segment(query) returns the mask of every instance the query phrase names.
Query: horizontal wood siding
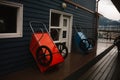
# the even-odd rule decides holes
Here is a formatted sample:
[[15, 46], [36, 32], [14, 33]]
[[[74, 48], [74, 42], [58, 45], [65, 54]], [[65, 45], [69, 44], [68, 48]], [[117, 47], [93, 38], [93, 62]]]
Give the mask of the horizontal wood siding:
[[[35, 65], [34, 59], [33, 58], [29, 50], [29, 45], [31, 37], [32, 32], [29, 26], [29, 21], [34, 20], [39, 20], [44, 22], [47, 26], [48, 29], [49, 27], [49, 17], [50, 9], [53, 9], [58, 10], [72, 14], [73, 14], [73, 25], [77, 25], [78, 30], [80, 30], [80, 27], [84, 28], [83, 31], [84, 32], [88, 31], [87, 32], [89, 33], [85, 33], [86, 35], [90, 37], [95, 38], [94, 34], [96, 34], [95, 31], [95, 15], [86, 11], [82, 10], [78, 8], [76, 10], [75, 6], [68, 4], [67, 3], [67, 8], [65, 9], [62, 8], [61, 5], [63, 1], [63, 0], [29, 0], [8, 0], [11, 1], [16, 2], [20, 2], [24, 5], [23, 22], [23, 33], [24, 33], [22, 38], [16, 38], [4, 39], [0, 39], [0, 71], [0, 75], [15, 71], [22, 69], [26, 67], [32, 66]], [[95, 0], [79, 0], [79, 4], [86, 7], [92, 9], [90, 10], [95, 10]], [[74, 32], [74, 27], [73, 30]]]
[[[74, 29], [76, 29], [74, 27], [75, 25], [78, 31], [82, 31], [88, 38], [92, 38], [95, 39], [96, 37], [96, 19], [95, 21], [96, 17], [95, 14], [89, 12], [85, 10], [79, 8], [77, 7], [76, 9], [76, 6], [69, 4], [67, 4], [68, 7], [64, 10], [63, 11], [73, 14], [73, 35], [75, 31]], [[71, 0], [74, 2], [84, 7], [93, 11], [94, 12], [95, 12], [95, 8], [96, 0]]]
[[[80, 4], [80, 5], [85, 7], [89, 9], [94, 11], [95, 9], [96, 0], [71, 0], [74, 2]], [[86, 4], [87, 4], [87, 5], [86, 6]]]

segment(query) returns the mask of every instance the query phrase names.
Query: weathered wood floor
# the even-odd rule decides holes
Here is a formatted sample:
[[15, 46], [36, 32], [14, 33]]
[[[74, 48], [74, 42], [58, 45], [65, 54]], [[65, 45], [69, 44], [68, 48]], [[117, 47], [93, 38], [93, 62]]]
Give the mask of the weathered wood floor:
[[67, 59], [64, 60], [66, 61], [54, 67], [50, 70], [48, 72], [42, 73], [41, 73], [36, 65], [31, 66], [22, 70], [15, 72], [3, 75], [4, 76], [0, 76], [0, 80], [63, 80], [68, 76], [79, 69], [80, 68], [82, 67], [90, 61], [95, 57], [95, 53], [91, 53], [87, 55], [83, 55], [79, 53], [70, 53], [67, 58]]
[[[87, 55], [82, 55], [77, 53], [73, 53], [69, 54], [69, 55], [65, 61], [65, 62], [59, 65], [57, 69], [56, 71], [56, 69], [47, 73], [41, 73], [36, 66], [31, 66], [31, 67], [24, 70], [18, 71], [13, 73], [7, 74], [3, 76], [0, 76], [0, 80], [48, 80], [48, 79], [50, 80], [111, 80], [109, 79], [114, 80], [119, 80], [119, 76], [115, 75], [119, 73], [120, 73], [120, 71], [115, 68], [119, 68], [120, 66], [116, 65], [117, 59], [117, 50], [118, 49], [114, 48], [106, 55], [105, 54], [106, 54], [106, 50], [105, 52], [101, 57], [105, 55], [102, 59], [100, 58], [95, 59], [96, 60], [94, 61], [98, 63], [94, 65], [94, 66], [89, 69], [90, 65], [85, 64], [88, 63], [95, 58], [95, 54], [94, 53]], [[80, 71], [78, 72], [81, 73], [81, 74], [86, 71], [84, 70], [87, 69], [88, 71], [80, 77], [79, 75], [80, 75], [79, 73], [76, 79], [76, 76], [77, 72], [75, 71]], [[84, 65], [88, 65], [86, 66], [88, 67], [83, 69]], [[71, 74], [74, 74], [75, 72], [75, 75], [70, 76], [72, 75]], [[74, 79], [72, 78], [73, 76], [74, 77]], [[103, 49], [101, 48], [100, 48], [101, 50]], [[81, 70], [82, 67], [83, 70]], [[113, 74], [114, 72], [114, 76]]]
[[118, 58], [117, 49], [115, 46], [112, 50], [99, 61], [92, 67], [79, 78], [78, 80], [120, 80], [120, 59], [119, 61], [120, 58]]

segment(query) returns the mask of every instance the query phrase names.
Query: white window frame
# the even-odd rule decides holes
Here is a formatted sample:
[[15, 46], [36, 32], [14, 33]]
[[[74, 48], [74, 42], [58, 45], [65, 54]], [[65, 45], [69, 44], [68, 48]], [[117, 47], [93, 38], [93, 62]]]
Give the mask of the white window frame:
[[[64, 12], [58, 10], [52, 9], [50, 9], [50, 13], [49, 22], [49, 32], [51, 28], [52, 29], [56, 28], [61, 29], [61, 23], [64, 23], [62, 22], [64, 21], [59, 21], [61, 22], [59, 25], [60, 27], [51, 26], [51, 13], [54, 13], [61, 14], [60, 19], [61, 20], [62, 20], [63, 16], [67, 16], [70, 17], [70, 23], [69, 27], [70, 25], [69, 29], [70, 33], [69, 31], [69, 37], [68, 44], [69, 42], [68, 49], [69, 54], [71, 51], [71, 47], [72, 33], [72, 29], [73, 15], [72, 14]], [[54, 43], [57, 43], [61, 41], [59, 41], [54, 41]]]
[[0, 38], [11, 38], [22, 37], [23, 35], [23, 4], [13, 2], [7, 1], [0, 1], [0, 5], [4, 5], [17, 8], [17, 18], [16, 25], [17, 23], [16, 30], [17, 28], [16, 33], [0, 33]]

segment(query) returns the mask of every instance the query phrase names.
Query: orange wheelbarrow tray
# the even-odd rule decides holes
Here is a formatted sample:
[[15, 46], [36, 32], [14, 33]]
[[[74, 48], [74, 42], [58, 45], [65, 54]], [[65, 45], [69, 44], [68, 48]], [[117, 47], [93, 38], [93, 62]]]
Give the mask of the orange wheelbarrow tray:
[[31, 21], [30, 24], [31, 29], [33, 33], [32, 36], [32, 38], [30, 44], [30, 50], [35, 61], [36, 61], [37, 65], [41, 72], [44, 72], [51, 67], [63, 62], [64, 62], [64, 59], [57, 47], [54, 43], [48, 32], [48, 30], [47, 32], [43, 32], [42, 29], [40, 29], [42, 32], [34, 32], [32, 25], [32, 23], [38, 23], [42, 24], [45, 28], [47, 30], [46, 27], [46, 25], [40, 22], [36, 21]]

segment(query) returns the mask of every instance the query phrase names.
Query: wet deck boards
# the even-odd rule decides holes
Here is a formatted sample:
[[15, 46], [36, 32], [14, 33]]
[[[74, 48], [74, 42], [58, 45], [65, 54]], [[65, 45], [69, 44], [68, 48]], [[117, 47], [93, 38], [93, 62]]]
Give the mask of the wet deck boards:
[[95, 57], [95, 53], [91, 53], [87, 55], [85, 55], [78, 53], [70, 53], [66, 59], [64, 60], [66, 61], [54, 67], [50, 70], [48, 72], [42, 73], [40, 72], [36, 65], [35, 66], [31, 66], [27, 68], [26, 68], [23, 70], [11, 73], [1, 76], [0, 75], [0, 80], [63, 80], [68, 76], [79, 69], [80, 68], [82, 67], [90, 61]]
[[119, 62], [117, 56], [118, 58], [117, 53], [117, 48], [116, 47], [114, 48], [106, 55], [92, 67], [79, 78], [78, 80], [120, 80], [120, 77], [118, 76], [120, 73], [119, 69], [120, 71], [119, 67], [120, 69], [120, 67], [118, 63]]
[[[51, 72], [45, 73], [41, 73], [38, 69], [37, 67], [33, 67], [27, 68], [27, 69], [12, 73], [12, 74], [5, 75], [1, 77], [0, 76], [0, 80], [49, 80], [47, 79], [52, 80], [91, 80], [92, 78], [97, 80], [98, 77], [99, 79], [101, 75], [102, 76], [103, 72], [105, 75], [100, 79], [105, 80], [103, 79], [107, 76], [108, 79], [106, 80], [110, 80], [112, 77], [110, 76], [114, 74], [109, 74], [109, 75], [106, 73], [112, 73], [114, 72], [114, 68], [117, 68], [113, 65], [115, 64], [112, 65], [111, 63], [114, 63], [116, 60], [117, 55], [116, 55], [118, 53], [115, 51], [117, 51], [115, 47], [114, 49], [112, 49], [109, 53], [111, 54], [108, 54], [104, 57], [103, 57], [105, 54], [102, 55], [101, 58], [97, 59], [95, 59], [97, 63], [98, 64], [96, 64], [83, 75], [84, 76], [79, 77], [79, 73], [77, 79], [67, 79], [67, 77], [84, 66], [87, 63], [92, 60], [95, 56], [95, 54], [83, 55], [75, 53], [71, 54], [69, 54], [68, 58], [64, 61], [66, 62], [61, 64], [57, 67], [60, 69], [56, 70], [55, 70]], [[100, 76], [95, 77], [97, 76], [95, 75], [100, 75]], [[112, 53], [117, 53], [116, 54], [114, 54]], [[109, 67], [109, 68], [106, 67], [110, 66]], [[107, 70], [107, 71], [104, 70], [108, 69]], [[117, 79], [112, 79], [115, 80]], [[107, 62], [107, 66], [106, 64]], [[104, 67], [105, 65], [105, 69]], [[93, 72], [94, 74], [92, 74]], [[93, 77], [91, 76], [93, 75]], [[91, 79], [89, 79], [90, 77]], [[111, 58], [108, 58], [109, 57]], [[102, 67], [99, 67], [100, 66]]]

